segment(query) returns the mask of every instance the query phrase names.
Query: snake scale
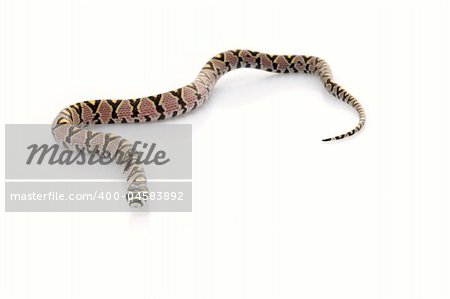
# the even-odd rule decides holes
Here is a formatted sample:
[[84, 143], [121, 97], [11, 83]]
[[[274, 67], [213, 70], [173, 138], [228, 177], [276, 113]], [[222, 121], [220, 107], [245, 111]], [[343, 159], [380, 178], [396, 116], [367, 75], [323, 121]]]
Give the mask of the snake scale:
[[128, 187], [127, 200], [130, 207], [142, 207], [148, 195], [146, 175], [137, 155], [132, 149], [132, 144], [125, 138], [108, 133], [94, 132], [83, 128], [92, 124], [103, 124], [149, 122], [167, 119], [187, 113], [201, 106], [209, 97], [220, 77], [232, 70], [242, 68], [251, 68], [278, 73], [305, 73], [318, 75], [327, 91], [340, 100], [352, 106], [357, 112], [359, 116], [359, 121], [355, 128], [344, 134], [331, 138], [323, 139], [323, 141], [339, 140], [357, 133], [364, 125], [366, 118], [364, 110], [358, 100], [350, 94], [334, 81], [329, 65], [319, 57], [299, 55], [273, 55], [247, 50], [231, 50], [218, 54], [207, 62], [193, 82], [183, 87], [161, 94], [140, 98], [124, 100], [114, 100], [110, 99], [79, 102], [64, 109], [58, 114], [52, 125], [52, 132], [56, 141], [71, 150], [92, 152], [112, 156], [122, 156], [128, 157], [124, 166]]

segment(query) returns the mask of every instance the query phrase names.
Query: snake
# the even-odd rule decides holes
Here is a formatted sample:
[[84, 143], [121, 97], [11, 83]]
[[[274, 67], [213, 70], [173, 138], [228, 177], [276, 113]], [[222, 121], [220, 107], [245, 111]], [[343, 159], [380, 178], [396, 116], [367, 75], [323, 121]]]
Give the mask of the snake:
[[358, 100], [333, 80], [332, 72], [327, 62], [319, 57], [303, 55], [275, 55], [242, 49], [223, 51], [209, 60], [201, 69], [194, 81], [180, 88], [156, 95], [139, 98], [119, 100], [113, 99], [89, 100], [76, 103], [65, 108], [58, 113], [52, 125], [52, 133], [56, 142], [73, 151], [84, 151], [95, 154], [116, 157], [126, 157], [123, 169], [127, 182], [127, 202], [130, 207], [142, 207], [148, 198], [147, 178], [143, 167], [131, 142], [124, 138], [111, 133], [97, 132], [86, 129], [88, 125], [106, 124], [153, 122], [171, 118], [185, 114], [198, 108], [208, 100], [218, 80], [227, 73], [233, 70], [243, 68], [251, 68], [276, 73], [304, 73], [318, 76], [326, 90], [336, 98], [350, 105], [358, 114], [359, 120], [356, 126], [346, 133], [321, 140], [325, 142], [343, 139], [353, 135], [362, 129], [366, 120], [366, 114]]

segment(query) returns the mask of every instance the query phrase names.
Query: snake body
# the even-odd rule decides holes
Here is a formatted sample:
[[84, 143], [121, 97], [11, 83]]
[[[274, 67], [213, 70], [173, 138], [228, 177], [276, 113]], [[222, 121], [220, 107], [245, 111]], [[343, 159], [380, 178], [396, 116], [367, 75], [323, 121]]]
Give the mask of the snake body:
[[149, 122], [167, 119], [187, 113], [201, 106], [209, 97], [220, 77], [232, 70], [242, 68], [251, 68], [278, 73], [306, 73], [318, 75], [327, 91], [337, 98], [352, 106], [357, 112], [359, 116], [359, 121], [355, 128], [344, 134], [322, 140], [324, 141], [338, 140], [356, 134], [364, 125], [366, 118], [364, 111], [359, 101], [334, 81], [329, 65], [319, 57], [299, 55], [273, 55], [247, 50], [231, 50], [216, 55], [205, 64], [193, 82], [183, 87], [165, 93], [141, 98], [122, 100], [114, 100], [110, 99], [79, 102], [64, 109], [58, 114], [53, 123], [52, 132], [57, 142], [69, 149], [76, 151], [85, 151], [103, 155], [127, 157], [127, 162], [124, 166], [124, 171], [127, 177], [128, 188], [127, 199], [131, 207], [141, 207], [144, 203], [148, 192], [146, 178], [143, 167], [139, 162], [137, 154], [133, 151], [131, 143], [125, 138], [108, 133], [96, 132], [85, 129], [85, 126], [93, 124], [103, 124]]

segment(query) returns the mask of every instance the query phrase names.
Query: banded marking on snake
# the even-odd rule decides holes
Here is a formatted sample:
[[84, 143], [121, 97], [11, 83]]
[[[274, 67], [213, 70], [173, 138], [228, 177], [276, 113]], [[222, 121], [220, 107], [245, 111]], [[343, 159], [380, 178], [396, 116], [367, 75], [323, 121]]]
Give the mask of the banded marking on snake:
[[185, 86], [165, 93], [141, 98], [121, 100], [108, 99], [87, 101], [76, 103], [64, 109], [58, 114], [53, 123], [52, 132], [56, 141], [71, 150], [93, 152], [100, 155], [108, 155], [114, 157], [127, 157], [124, 169], [128, 186], [127, 200], [131, 207], [142, 207], [148, 194], [147, 181], [143, 167], [138, 160], [138, 156], [132, 149], [132, 144], [125, 138], [108, 133], [95, 132], [83, 128], [88, 125], [101, 124], [151, 122], [167, 119], [187, 113], [199, 107], [208, 99], [220, 77], [235, 69], [244, 68], [251, 68], [278, 73], [304, 73], [317, 75], [328, 92], [338, 99], [348, 104], [355, 109], [359, 116], [359, 120], [356, 126], [346, 133], [330, 138], [323, 139], [324, 142], [342, 139], [353, 135], [362, 129], [365, 123], [366, 117], [364, 110], [359, 101], [333, 80], [332, 72], [326, 61], [318, 57], [299, 55], [273, 55], [247, 50], [238, 49], [220, 53], [209, 60], [203, 67], [193, 82]]

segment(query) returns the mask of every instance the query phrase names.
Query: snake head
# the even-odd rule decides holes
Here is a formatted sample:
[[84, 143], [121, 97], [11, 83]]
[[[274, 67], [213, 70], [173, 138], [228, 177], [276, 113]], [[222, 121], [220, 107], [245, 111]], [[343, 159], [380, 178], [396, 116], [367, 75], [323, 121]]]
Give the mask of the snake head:
[[130, 207], [135, 208], [140, 208], [144, 206], [144, 205], [147, 201], [149, 197], [149, 192], [145, 182], [135, 182], [131, 184], [130, 184], [128, 188], [127, 196], [127, 200]]

